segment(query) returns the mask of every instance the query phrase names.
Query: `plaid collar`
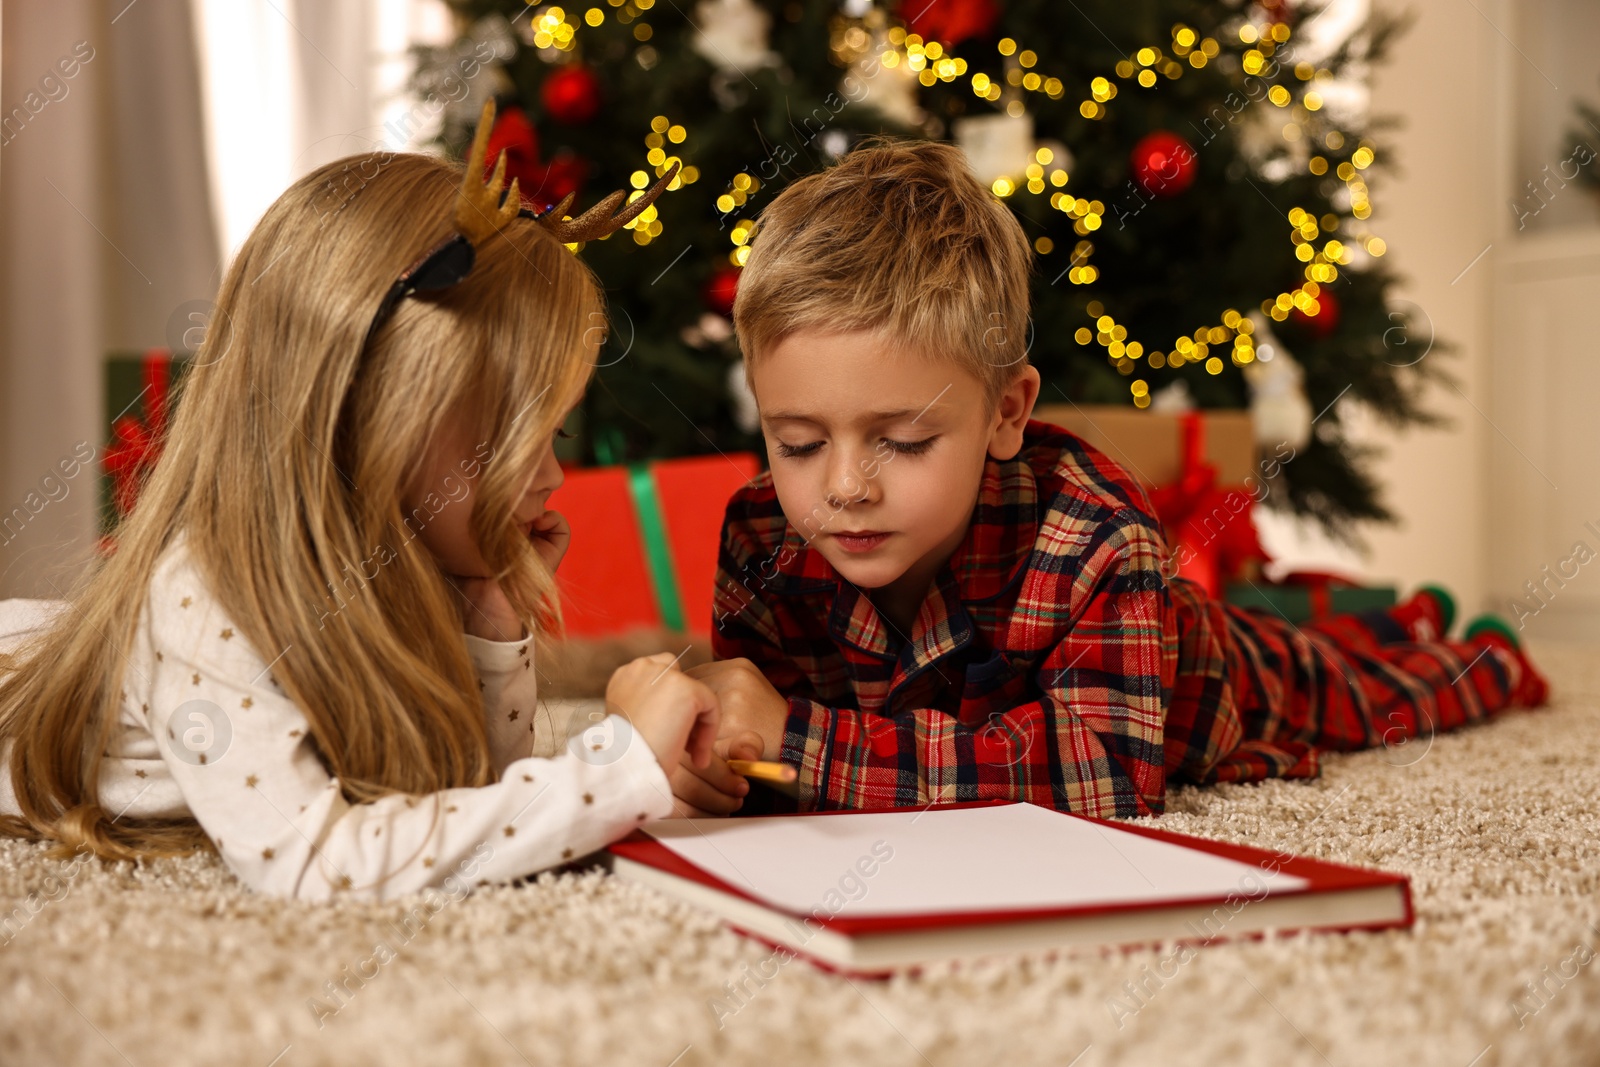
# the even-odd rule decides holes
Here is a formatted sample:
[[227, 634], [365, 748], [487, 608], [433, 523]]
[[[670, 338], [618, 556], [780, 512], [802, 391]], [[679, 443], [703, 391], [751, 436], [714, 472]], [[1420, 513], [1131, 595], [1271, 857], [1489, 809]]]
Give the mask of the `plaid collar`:
[[911, 634], [896, 634], [892, 623], [880, 614], [860, 589], [843, 578], [819, 551], [809, 545], [791, 523], [786, 526], [775, 575], [767, 586], [776, 592], [792, 594], [833, 594], [829, 625], [836, 639], [869, 654], [892, 660], [903, 641], [902, 668], [896, 675], [916, 673], [937, 658], [969, 643], [974, 627], [964, 605], [988, 602], [1007, 592], [1021, 576], [1039, 533], [1038, 484], [1026, 448], [1010, 461], [987, 460], [967, 533], [935, 577]]

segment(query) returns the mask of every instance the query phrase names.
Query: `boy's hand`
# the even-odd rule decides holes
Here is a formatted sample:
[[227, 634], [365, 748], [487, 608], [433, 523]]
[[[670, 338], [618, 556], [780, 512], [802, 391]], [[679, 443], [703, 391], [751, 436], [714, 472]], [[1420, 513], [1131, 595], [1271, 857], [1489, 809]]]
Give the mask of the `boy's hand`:
[[718, 747], [726, 758], [775, 760], [780, 754], [788, 717], [788, 704], [756, 666], [745, 657], [700, 665], [684, 672], [708, 686], [717, 696], [721, 711]]

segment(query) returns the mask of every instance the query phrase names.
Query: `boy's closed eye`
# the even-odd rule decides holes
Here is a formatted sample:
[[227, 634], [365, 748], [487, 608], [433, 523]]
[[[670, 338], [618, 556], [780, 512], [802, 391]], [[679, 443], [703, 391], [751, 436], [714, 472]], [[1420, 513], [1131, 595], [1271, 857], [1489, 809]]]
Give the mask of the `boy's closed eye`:
[[[926, 453], [940, 436], [936, 434], [917, 441], [902, 441], [884, 437], [879, 442], [897, 454], [906, 455], [918, 455]], [[775, 444], [776, 455], [786, 458], [803, 458], [815, 454], [822, 446], [823, 442], [817, 441], [796, 445], [791, 445], [778, 440]]]

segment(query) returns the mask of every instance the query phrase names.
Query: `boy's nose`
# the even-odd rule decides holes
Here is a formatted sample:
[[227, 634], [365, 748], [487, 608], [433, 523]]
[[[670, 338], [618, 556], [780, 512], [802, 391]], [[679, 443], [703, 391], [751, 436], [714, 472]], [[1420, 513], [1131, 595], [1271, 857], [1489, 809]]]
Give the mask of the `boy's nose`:
[[827, 495], [830, 507], [841, 508], [849, 504], [869, 503], [875, 499], [877, 492], [874, 482], [863, 475], [857, 465], [850, 463], [831, 473]]

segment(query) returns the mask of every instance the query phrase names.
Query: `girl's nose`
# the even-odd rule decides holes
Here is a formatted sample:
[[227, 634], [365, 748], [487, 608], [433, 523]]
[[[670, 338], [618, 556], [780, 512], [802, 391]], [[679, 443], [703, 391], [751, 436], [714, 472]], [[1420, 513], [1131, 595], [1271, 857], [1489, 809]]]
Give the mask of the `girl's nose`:
[[535, 484], [536, 491], [554, 492], [564, 484], [565, 472], [555, 455], [553, 444], [544, 457], [539, 469]]

